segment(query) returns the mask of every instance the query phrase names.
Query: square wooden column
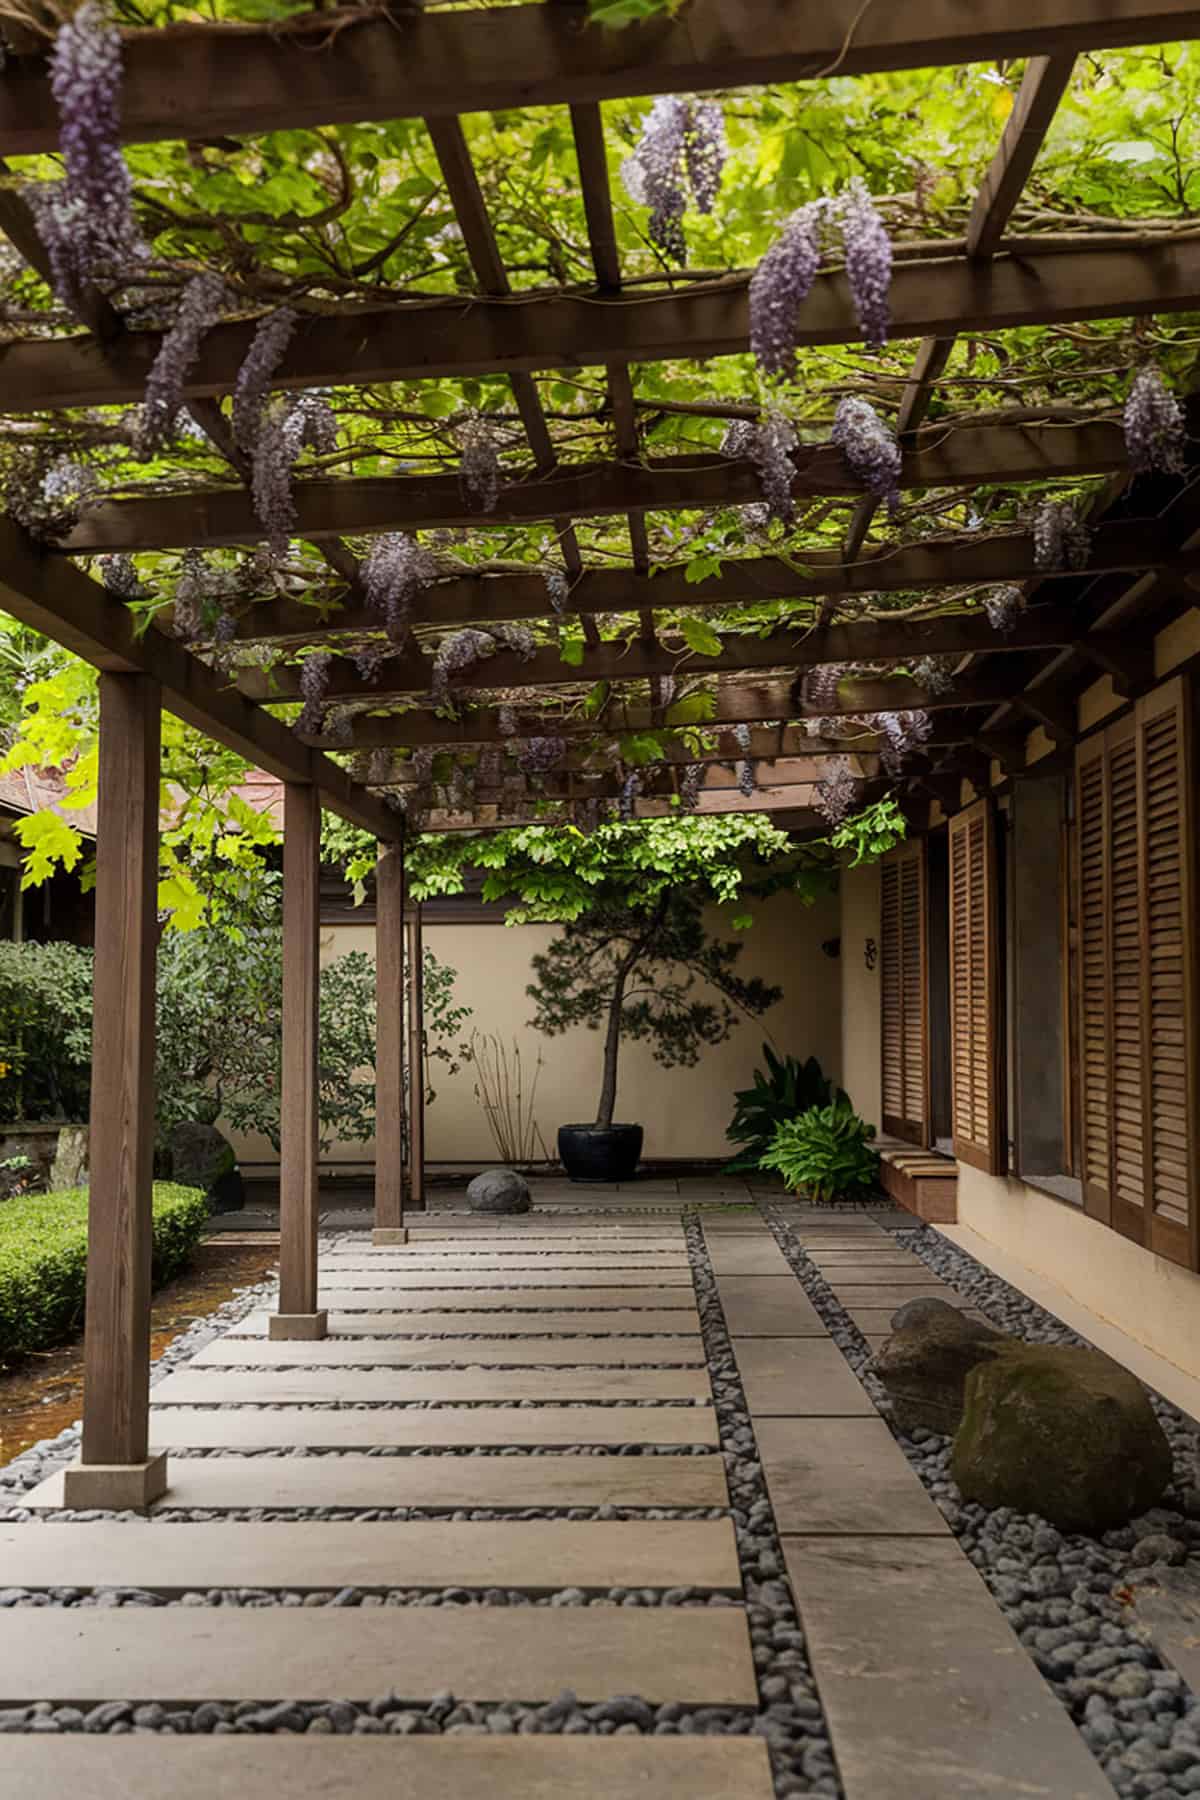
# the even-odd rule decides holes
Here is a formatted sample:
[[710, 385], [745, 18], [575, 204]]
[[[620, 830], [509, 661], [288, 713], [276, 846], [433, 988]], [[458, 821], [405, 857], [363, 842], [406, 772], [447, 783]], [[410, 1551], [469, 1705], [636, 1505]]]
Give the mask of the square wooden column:
[[402, 843], [379, 843], [376, 876], [376, 1051], [375, 1204], [373, 1242], [378, 1245], [403, 1244], [409, 1240], [404, 1221], [405, 1179], [403, 1142], [404, 1112], [404, 857]]
[[423, 942], [421, 910], [417, 905], [408, 913], [407, 948], [409, 960], [408, 996], [409, 1008], [409, 1196], [412, 1209], [425, 1209], [425, 1145], [423, 961]]
[[167, 1489], [166, 1458], [149, 1452], [149, 1368], [154, 1126], [155, 1003], [161, 690], [156, 680], [138, 673], [101, 673], [100, 698], [95, 950], [82, 1463], [66, 1470], [63, 1505], [70, 1508], [144, 1508]]
[[318, 1181], [319, 864], [320, 806], [318, 790], [311, 784], [285, 783], [283, 886], [283, 970], [280, 1201], [280, 1298], [278, 1311], [269, 1318], [269, 1336], [273, 1339], [314, 1339], [326, 1336], [326, 1313], [317, 1309]]

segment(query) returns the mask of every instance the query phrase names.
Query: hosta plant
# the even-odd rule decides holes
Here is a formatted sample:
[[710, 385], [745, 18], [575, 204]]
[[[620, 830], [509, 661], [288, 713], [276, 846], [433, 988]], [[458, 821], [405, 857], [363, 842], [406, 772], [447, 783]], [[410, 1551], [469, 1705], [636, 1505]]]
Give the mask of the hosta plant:
[[789, 1054], [780, 1059], [766, 1042], [762, 1046], [766, 1070], [756, 1068], [752, 1086], [735, 1092], [735, 1111], [725, 1136], [740, 1149], [728, 1172], [737, 1172], [757, 1169], [779, 1126], [811, 1108], [826, 1106], [845, 1095], [826, 1078], [817, 1059], [811, 1056], [803, 1063]]
[[876, 1129], [857, 1115], [845, 1099], [811, 1109], [779, 1124], [771, 1144], [761, 1158], [760, 1167], [778, 1173], [790, 1189], [801, 1190], [814, 1202], [868, 1199], [877, 1188], [880, 1157], [872, 1144]]

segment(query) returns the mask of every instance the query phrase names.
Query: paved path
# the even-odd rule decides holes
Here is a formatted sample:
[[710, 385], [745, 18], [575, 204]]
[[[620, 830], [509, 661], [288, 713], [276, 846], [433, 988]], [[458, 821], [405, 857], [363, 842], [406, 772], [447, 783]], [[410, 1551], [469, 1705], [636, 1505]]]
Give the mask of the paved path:
[[[185, 1593], [254, 1588], [257, 1605], [0, 1609], [0, 1707], [27, 1702], [310, 1702], [395, 1695], [419, 1709], [445, 1693], [473, 1703], [547, 1703], [569, 1688], [583, 1706], [631, 1695], [653, 1707], [722, 1709], [721, 1735], [645, 1733], [629, 1718], [603, 1735], [491, 1735], [485, 1723], [433, 1738], [387, 1729], [397, 1705], [382, 1709], [376, 1735], [291, 1737], [285, 1711], [271, 1736], [5, 1736], [3, 1800], [74, 1791], [84, 1800], [238, 1800], [258, 1790], [328, 1800], [774, 1800], [767, 1745], [751, 1728], [762, 1701], [678, 1191], [665, 1182], [648, 1215], [623, 1194], [514, 1222], [428, 1214], [412, 1247], [380, 1249], [342, 1239], [321, 1254], [332, 1336], [319, 1344], [267, 1342], [265, 1313], [251, 1314], [154, 1389], [153, 1442], [172, 1451], [172, 1486], [151, 1517], [0, 1524], [0, 1587], [134, 1587], [178, 1602]], [[763, 1217], [714, 1182], [704, 1232], [801, 1623], [847, 1800], [1100, 1799], [1112, 1790], [956, 1543], [800, 1284]], [[900, 1299], [947, 1290], [876, 1221], [795, 1214], [812, 1263], [867, 1333], [881, 1334]], [[59, 1505], [60, 1476], [29, 1497], [35, 1507]], [[358, 1607], [303, 1603], [357, 1589]], [[568, 1604], [489, 1604], [512, 1593]], [[781, 1762], [784, 1794], [808, 1791]], [[452, 1586], [466, 1603], [424, 1607]]]

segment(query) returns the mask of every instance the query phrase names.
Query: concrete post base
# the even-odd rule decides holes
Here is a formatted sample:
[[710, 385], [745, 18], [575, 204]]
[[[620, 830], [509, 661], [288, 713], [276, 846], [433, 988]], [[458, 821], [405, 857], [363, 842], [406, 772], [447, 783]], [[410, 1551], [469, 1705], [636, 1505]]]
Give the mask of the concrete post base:
[[144, 1510], [168, 1490], [167, 1455], [163, 1451], [140, 1463], [124, 1465], [78, 1464], [68, 1466], [63, 1472], [63, 1507], [72, 1510]]
[[376, 1247], [400, 1245], [406, 1245], [409, 1241], [409, 1233], [406, 1227], [393, 1227], [389, 1228], [377, 1227], [372, 1230], [372, 1244]]
[[292, 1314], [273, 1313], [269, 1316], [268, 1339], [275, 1341], [313, 1341], [323, 1339], [327, 1336], [327, 1311], [323, 1309], [312, 1313]]

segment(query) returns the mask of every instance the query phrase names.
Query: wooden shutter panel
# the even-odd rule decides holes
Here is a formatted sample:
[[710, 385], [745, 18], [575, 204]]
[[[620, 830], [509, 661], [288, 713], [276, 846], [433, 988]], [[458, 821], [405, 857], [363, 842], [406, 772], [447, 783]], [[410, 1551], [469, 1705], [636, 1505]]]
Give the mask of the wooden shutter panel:
[[1085, 1207], [1092, 1214], [1156, 1253], [1192, 1267], [1200, 1266], [1195, 991], [1193, 763], [1189, 683], [1178, 677], [1139, 701], [1132, 712], [1078, 748], [1077, 757], [1082, 1151]]
[[884, 1132], [905, 1140], [927, 1146], [930, 1136], [927, 1034], [926, 922], [926, 874], [924, 842], [915, 839], [881, 864], [881, 971], [882, 1111]]
[[984, 797], [950, 819], [949, 826], [950, 899], [950, 1025], [954, 1151], [957, 1158], [992, 1173], [1003, 1172], [1007, 1159], [1001, 1104], [1001, 1027], [998, 930], [997, 846], [991, 801]]

